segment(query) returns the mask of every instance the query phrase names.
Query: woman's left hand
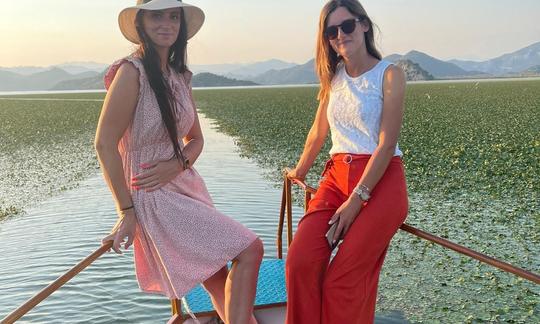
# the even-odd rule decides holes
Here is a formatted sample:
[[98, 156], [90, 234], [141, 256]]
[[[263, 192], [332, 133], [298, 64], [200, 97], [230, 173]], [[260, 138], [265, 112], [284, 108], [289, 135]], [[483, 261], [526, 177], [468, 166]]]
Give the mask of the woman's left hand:
[[352, 194], [337, 210], [330, 220], [329, 224], [334, 224], [332, 223], [338, 222], [337, 228], [334, 234], [333, 241], [334, 243], [345, 237], [346, 234], [360, 212], [364, 203], [357, 194]]
[[151, 192], [159, 189], [170, 182], [181, 173], [184, 171], [182, 164], [175, 158], [168, 160], [159, 160], [140, 164], [144, 171], [136, 175], [132, 179], [132, 186], [137, 190], [143, 189], [147, 192]]

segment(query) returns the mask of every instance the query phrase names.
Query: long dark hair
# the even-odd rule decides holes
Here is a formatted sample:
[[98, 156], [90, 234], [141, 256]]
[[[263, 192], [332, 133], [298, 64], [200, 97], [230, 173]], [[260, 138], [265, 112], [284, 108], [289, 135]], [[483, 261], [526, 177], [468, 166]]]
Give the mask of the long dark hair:
[[344, 7], [353, 15], [363, 20], [360, 23], [369, 25], [369, 30], [364, 35], [367, 52], [372, 56], [380, 60], [383, 58], [375, 46], [374, 33], [374, 24], [363, 7], [358, 0], [331, 0], [323, 8], [320, 15], [316, 54], [316, 69], [320, 82], [320, 88], [318, 98], [321, 101], [326, 100], [330, 92], [331, 84], [333, 78], [338, 64], [341, 59], [333, 49], [330, 44], [324, 33], [327, 23], [328, 16], [340, 7]]
[[[187, 166], [179, 142], [176, 124], [181, 118], [176, 113], [176, 102], [173, 97], [172, 91], [161, 70], [161, 60], [150, 37], [145, 33], [142, 20], [143, 10], [141, 10], [137, 13], [136, 20], [136, 27], [141, 43], [135, 53], [141, 60], [145, 70], [150, 86], [155, 94], [160, 109], [162, 120], [166, 128], [173, 146], [175, 156], [182, 164], [185, 169]], [[179, 34], [175, 42], [169, 50], [168, 57], [168, 66], [177, 73], [184, 73], [187, 69], [186, 65], [187, 57], [187, 25], [183, 11], [180, 7], [180, 29]]]

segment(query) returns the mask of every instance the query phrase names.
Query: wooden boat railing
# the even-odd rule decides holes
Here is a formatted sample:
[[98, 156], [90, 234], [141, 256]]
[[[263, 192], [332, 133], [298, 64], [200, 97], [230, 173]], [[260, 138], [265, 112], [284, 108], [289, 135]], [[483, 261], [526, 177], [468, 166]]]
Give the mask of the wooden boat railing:
[[[112, 242], [107, 242], [60, 277], [46, 287], [34, 296], [1, 320], [0, 324], [10, 324], [15, 322], [31, 310], [41, 302], [91, 264], [112, 247]], [[475, 251], [460, 245], [420, 230], [404, 223], [400, 228], [405, 231], [419, 237], [435, 243], [480, 261], [538, 284], [540, 284], [540, 275], [520, 268]], [[311, 196], [316, 193], [316, 189], [297, 179], [291, 179], [287, 177], [288, 169], [284, 169], [284, 181], [278, 226], [277, 243], [278, 258], [283, 258], [283, 241], [282, 243], [285, 215], [287, 219], [287, 247], [291, 244], [293, 238], [292, 217], [292, 184], [296, 184], [304, 190], [305, 196], [305, 209], [311, 198]], [[182, 323], [181, 307], [178, 300], [172, 300], [172, 316], [168, 322], [169, 324]]]
[[[405, 223], [401, 225], [400, 229], [419, 237], [435, 243], [452, 250], [500, 269], [536, 283], [540, 285], [540, 275], [520, 268], [486, 255], [426, 232], [420, 230]], [[287, 218], [287, 234], [288, 244], [289, 246], [293, 238], [292, 221], [292, 183], [301, 187], [305, 194], [304, 207], [305, 211], [312, 195], [316, 193], [316, 189], [308, 185], [303, 181], [296, 179], [291, 179], [287, 177], [288, 169], [284, 169], [284, 185], [278, 226], [277, 241], [278, 257], [282, 259], [282, 242], [285, 213]]]

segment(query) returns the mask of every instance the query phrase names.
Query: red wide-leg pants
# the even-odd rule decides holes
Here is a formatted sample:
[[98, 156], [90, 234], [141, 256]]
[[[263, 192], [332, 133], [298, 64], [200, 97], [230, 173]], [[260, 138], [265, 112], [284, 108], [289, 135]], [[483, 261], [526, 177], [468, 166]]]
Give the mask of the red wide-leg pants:
[[319, 189], [309, 204], [307, 214], [301, 219], [293, 241], [288, 251], [286, 266], [286, 279], [288, 300], [286, 324], [364, 324], [373, 323], [379, 275], [390, 241], [407, 216], [408, 202], [404, 172], [400, 157], [393, 157], [383, 176], [373, 190], [368, 204], [364, 206], [341, 243], [338, 252], [329, 264], [331, 253], [325, 234], [329, 228], [328, 222], [338, 208], [345, 202], [360, 179], [371, 155], [336, 154], [327, 163]]

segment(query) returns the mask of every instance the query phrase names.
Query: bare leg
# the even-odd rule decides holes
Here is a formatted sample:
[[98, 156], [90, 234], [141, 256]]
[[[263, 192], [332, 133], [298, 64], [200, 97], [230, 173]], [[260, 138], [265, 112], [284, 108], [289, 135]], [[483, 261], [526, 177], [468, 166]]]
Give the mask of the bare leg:
[[257, 322], [253, 314], [253, 307], [254, 303], [259, 269], [263, 254], [263, 245], [261, 239], [256, 239], [252, 244], [238, 255], [233, 261], [233, 265], [226, 280], [225, 291], [225, 302], [226, 324], [256, 324]]
[[227, 279], [228, 271], [226, 266], [202, 283], [203, 285], [210, 295], [214, 308], [217, 312], [222, 321], [226, 321], [225, 310], [225, 284]]

